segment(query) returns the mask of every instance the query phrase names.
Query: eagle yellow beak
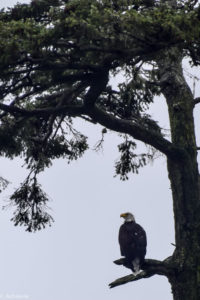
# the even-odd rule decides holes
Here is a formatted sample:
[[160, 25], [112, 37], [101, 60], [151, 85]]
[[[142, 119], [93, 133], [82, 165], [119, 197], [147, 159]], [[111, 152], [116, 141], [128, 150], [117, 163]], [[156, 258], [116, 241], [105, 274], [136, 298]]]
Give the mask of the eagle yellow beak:
[[121, 215], [120, 213], [120, 217], [121, 217], [125, 218], [127, 214], [126, 213], [122, 213]]

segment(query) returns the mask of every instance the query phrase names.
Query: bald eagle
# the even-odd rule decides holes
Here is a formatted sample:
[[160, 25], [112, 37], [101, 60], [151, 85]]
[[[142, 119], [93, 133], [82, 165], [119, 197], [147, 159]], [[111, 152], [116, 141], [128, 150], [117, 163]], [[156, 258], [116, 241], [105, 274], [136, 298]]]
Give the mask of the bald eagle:
[[128, 212], [120, 215], [120, 217], [123, 217], [125, 221], [124, 220], [124, 224], [121, 225], [119, 232], [119, 241], [121, 253], [122, 256], [125, 256], [125, 266], [133, 271], [134, 275], [137, 275], [140, 271], [143, 264], [146, 253], [146, 249], [147, 243], [146, 234], [144, 230], [140, 225], [136, 223], [133, 214], [132, 214]]

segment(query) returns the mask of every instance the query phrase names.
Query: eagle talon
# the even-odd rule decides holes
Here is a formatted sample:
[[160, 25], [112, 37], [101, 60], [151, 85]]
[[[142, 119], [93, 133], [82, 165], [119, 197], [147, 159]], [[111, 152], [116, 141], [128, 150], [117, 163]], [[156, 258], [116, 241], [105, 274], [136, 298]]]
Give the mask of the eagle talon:
[[143, 272], [143, 270], [140, 270], [136, 272], [133, 272], [133, 275], [136, 276]]

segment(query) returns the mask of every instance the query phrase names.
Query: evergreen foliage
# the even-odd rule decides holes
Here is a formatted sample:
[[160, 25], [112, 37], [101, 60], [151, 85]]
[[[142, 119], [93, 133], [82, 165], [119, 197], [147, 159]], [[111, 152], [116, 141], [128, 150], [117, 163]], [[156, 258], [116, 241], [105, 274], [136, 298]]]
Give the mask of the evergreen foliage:
[[[0, 11], [0, 155], [11, 158], [23, 156], [30, 172], [28, 177], [18, 190], [11, 196], [11, 202], [17, 207], [12, 219], [15, 224], [26, 225], [28, 231], [35, 231], [50, 223], [51, 217], [43, 211], [48, 198], [37, 183], [37, 174], [50, 166], [53, 159], [63, 157], [70, 161], [81, 157], [88, 148], [87, 138], [73, 127], [73, 118], [80, 117], [94, 123], [98, 123], [109, 129], [125, 134], [125, 141], [119, 145], [120, 159], [115, 165], [116, 172], [123, 180], [128, 179], [128, 172], [136, 172], [153, 157], [149, 152], [140, 154], [136, 152], [136, 141], [132, 139], [138, 139], [166, 154], [172, 155], [173, 146], [165, 139], [162, 130], [147, 112], [156, 95], [161, 95], [164, 84], [159, 69], [159, 61], [166, 52], [170, 53], [170, 59], [175, 61], [176, 57], [170, 49], [177, 48], [182, 57], [190, 57], [191, 65], [200, 65], [200, 8], [195, 1], [180, 1], [174, 6], [169, 5], [169, 1], [121, 0], [116, 1], [104, 0], [55, 0], [33, 0], [30, 4], [18, 4], [12, 8]], [[109, 79], [123, 73], [124, 81], [120, 83], [115, 91], [110, 84]]]
[[[75, 128], [74, 118], [80, 118], [92, 123], [103, 125], [102, 136], [95, 149], [102, 147], [104, 137], [109, 129], [120, 134], [122, 141], [118, 147], [120, 155], [119, 160], [115, 162], [115, 172], [123, 180], [127, 180], [130, 172], [138, 173], [139, 169], [153, 159], [155, 151], [159, 151], [167, 157], [168, 174], [172, 190], [175, 230], [175, 250], [172, 256], [163, 261], [145, 260], [143, 271], [137, 276], [131, 275], [121, 278], [110, 284], [112, 287], [158, 274], [166, 276], [171, 284], [174, 300], [200, 300], [200, 294], [200, 191], [196, 141], [193, 111], [200, 99], [195, 98], [184, 77], [182, 63], [185, 58], [190, 62], [191, 67], [200, 65], [200, 6], [198, 0], [50, 0], [32, 0], [29, 5], [19, 4], [12, 8], [0, 12], [0, 155], [10, 158], [23, 157], [30, 174], [11, 197], [10, 202], [15, 208], [12, 220], [15, 225], [23, 225], [29, 232], [39, 230], [52, 223], [53, 219], [47, 211], [48, 198], [38, 182], [37, 175], [52, 164], [52, 160], [63, 157], [69, 162], [82, 156], [88, 148], [87, 137]], [[149, 109], [156, 97], [162, 94], [166, 101], [170, 123], [170, 136], [166, 136], [163, 130], [150, 114]], [[146, 153], [139, 153], [137, 146], [138, 140], [148, 146]], [[0, 177], [0, 190], [6, 187], [7, 181]], [[112, 86], [112, 79], [120, 79], [117, 89]], [[123, 258], [114, 263], [127, 266]]]

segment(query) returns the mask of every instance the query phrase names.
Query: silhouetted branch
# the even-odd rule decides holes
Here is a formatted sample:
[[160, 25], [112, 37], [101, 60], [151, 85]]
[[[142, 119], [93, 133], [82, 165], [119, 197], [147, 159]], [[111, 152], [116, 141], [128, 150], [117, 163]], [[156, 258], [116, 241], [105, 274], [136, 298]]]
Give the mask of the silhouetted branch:
[[194, 106], [199, 103], [200, 103], [200, 97], [198, 97], [194, 99]]
[[[174, 271], [175, 268], [173, 264], [172, 265], [171, 256], [163, 261], [156, 260], [152, 259], [146, 259], [144, 264], [142, 267], [143, 270], [138, 274], [136, 276], [133, 274], [128, 275], [120, 278], [110, 283], [109, 286], [111, 288], [128, 283], [130, 282], [139, 280], [144, 278], [148, 278], [155, 275], [161, 275], [169, 277]], [[126, 266], [124, 257], [113, 262], [116, 263], [114, 264]]]
[[128, 134], [134, 138], [154, 147], [156, 149], [163, 153], [167, 156], [172, 159], [180, 160], [185, 158], [185, 152], [180, 148], [175, 145], [166, 139], [160, 134], [152, 130], [147, 129], [136, 122], [133, 122], [129, 120], [124, 119], [120, 119], [110, 114], [95, 105], [94, 107], [89, 110], [86, 114], [92, 119], [108, 129], [118, 132]]

